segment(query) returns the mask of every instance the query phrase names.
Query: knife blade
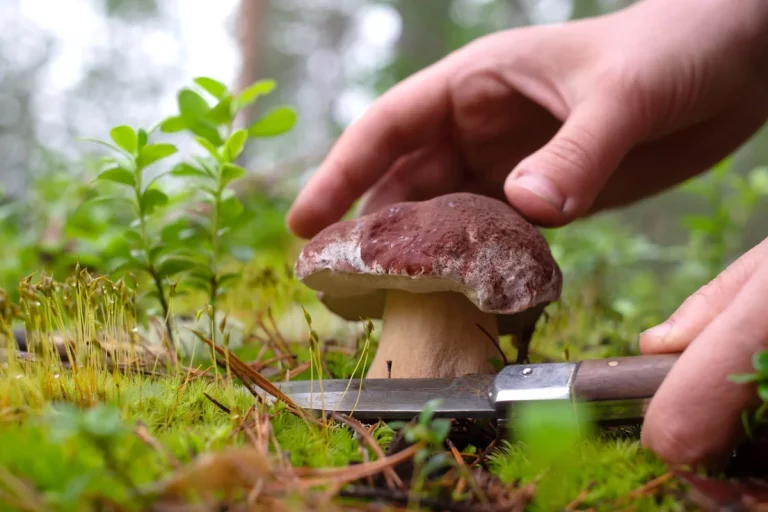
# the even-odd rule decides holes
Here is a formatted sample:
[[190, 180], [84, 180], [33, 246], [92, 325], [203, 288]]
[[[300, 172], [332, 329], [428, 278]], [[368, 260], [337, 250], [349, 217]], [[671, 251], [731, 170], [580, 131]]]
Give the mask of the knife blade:
[[406, 420], [418, 415], [429, 401], [439, 399], [439, 405], [434, 411], [434, 417], [505, 419], [514, 415], [516, 405], [521, 403], [563, 401], [585, 404], [599, 421], [634, 421], [642, 418], [648, 403], [679, 356], [678, 354], [634, 356], [573, 362], [518, 365], [508, 365], [497, 374], [473, 374], [450, 379], [368, 379], [297, 381], [275, 383], [279, 389], [295, 401], [301, 407], [320, 414], [340, 413], [350, 415], [361, 420]]

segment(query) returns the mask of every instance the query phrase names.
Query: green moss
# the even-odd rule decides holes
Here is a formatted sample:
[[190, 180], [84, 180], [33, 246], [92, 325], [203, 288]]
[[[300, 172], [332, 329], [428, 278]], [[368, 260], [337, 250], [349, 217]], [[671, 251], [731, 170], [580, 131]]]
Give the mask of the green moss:
[[[558, 510], [570, 503], [583, 490], [592, 485], [584, 505], [593, 506], [603, 505], [606, 510], [611, 510], [611, 502], [620, 498], [666, 471], [665, 466], [651, 454], [641, 448], [637, 440], [619, 440], [593, 439], [581, 441], [564, 456], [569, 459], [545, 468], [536, 463], [534, 454], [522, 443], [507, 443], [490, 456], [490, 469], [506, 483], [519, 480], [523, 483], [537, 480], [537, 489], [532, 510]], [[634, 503], [641, 510], [659, 510], [655, 501], [650, 498], [645, 498]], [[675, 507], [661, 510], [676, 510]]]

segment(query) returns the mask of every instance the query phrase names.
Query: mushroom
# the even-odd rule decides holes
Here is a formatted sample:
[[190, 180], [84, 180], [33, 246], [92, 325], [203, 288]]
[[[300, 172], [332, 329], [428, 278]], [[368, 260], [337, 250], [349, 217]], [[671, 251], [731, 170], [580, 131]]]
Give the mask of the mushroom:
[[491, 358], [498, 357], [498, 336], [514, 334], [519, 345], [518, 362], [527, 360], [527, 348], [536, 324], [546, 305], [560, 297], [563, 276], [543, 236], [511, 206], [497, 199], [469, 193], [453, 193], [425, 201], [397, 203], [356, 219], [338, 222], [319, 232], [303, 249], [296, 262], [295, 275], [308, 287], [319, 292], [323, 305], [346, 320], [382, 319], [382, 330], [377, 351], [366, 378], [429, 378], [452, 377], [472, 373], [494, 373]]

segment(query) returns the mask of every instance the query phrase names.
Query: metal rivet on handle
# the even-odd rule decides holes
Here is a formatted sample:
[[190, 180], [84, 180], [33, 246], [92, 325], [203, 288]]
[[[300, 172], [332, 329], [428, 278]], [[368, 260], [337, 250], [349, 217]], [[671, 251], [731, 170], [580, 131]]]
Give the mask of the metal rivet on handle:
[[530, 375], [532, 373], [532, 369], [530, 368], [525, 368], [522, 370], [522, 374], [525, 375]]
[[609, 361], [608, 364], [608, 366], [613, 367], [615, 367], [619, 365], [619, 362], [617, 361]]

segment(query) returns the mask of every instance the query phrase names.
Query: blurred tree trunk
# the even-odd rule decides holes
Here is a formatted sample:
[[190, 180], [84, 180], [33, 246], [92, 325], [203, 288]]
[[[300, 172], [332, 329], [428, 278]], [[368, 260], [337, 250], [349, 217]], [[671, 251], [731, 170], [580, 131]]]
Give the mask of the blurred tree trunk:
[[[267, 47], [267, 18], [269, 10], [269, 0], [241, 0], [238, 11], [237, 36], [241, 54], [241, 67], [234, 89], [240, 91], [263, 76], [265, 64]], [[255, 111], [252, 107], [243, 112], [243, 122], [247, 127], [254, 119]]]
[[577, 19], [591, 17], [600, 14], [603, 10], [601, 7], [601, 2], [598, 0], [572, 0], [571, 19]]
[[452, 49], [450, 43], [451, 35], [454, 25], [447, 11], [450, 3], [443, 0], [419, 0], [418, 2], [399, 0], [395, 5], [400, 15], [402, 22], [402, 29], [400, 38], [397, 44], [397, 59], [393, 78], [394, 82], [398, 82], [442, 58]]

